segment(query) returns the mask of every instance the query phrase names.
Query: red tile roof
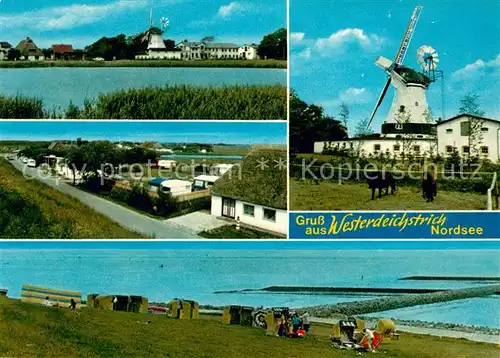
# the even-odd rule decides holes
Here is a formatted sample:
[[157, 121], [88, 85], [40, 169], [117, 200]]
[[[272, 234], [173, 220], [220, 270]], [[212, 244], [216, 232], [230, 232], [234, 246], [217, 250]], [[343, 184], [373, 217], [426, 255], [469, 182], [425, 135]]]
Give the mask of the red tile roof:
[[58, 45], [52, 45], [52, 49], [54, 53], [62, 54], [65, 53], [72, 53], [73, 51], [73, 49], [72, 45], [68, 45], [60, 44]]

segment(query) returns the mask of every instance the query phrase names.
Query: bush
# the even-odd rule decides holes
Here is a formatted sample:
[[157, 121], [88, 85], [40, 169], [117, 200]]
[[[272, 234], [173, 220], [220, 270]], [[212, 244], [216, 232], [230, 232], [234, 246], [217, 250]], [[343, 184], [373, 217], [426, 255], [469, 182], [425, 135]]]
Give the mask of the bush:
[[129, 202], [130, 193], [131, 192], [127, 190], [116, 186], [111, 190], [110, 195], [111, 197], [116, 200], [120, 202], [127, 203]]
[[41, 99], [35, 98], [31, 98], [18, 95], [14, 97], [7, 97], [0, 94], [0, 118], [13, 119], [32, 119], [45, 118], [47, 115], [44, 110], [43, 103]]

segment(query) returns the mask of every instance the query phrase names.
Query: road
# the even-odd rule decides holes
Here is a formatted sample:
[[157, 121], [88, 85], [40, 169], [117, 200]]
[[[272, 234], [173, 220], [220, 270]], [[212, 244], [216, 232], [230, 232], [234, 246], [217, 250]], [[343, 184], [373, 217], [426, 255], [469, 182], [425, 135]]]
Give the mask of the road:
[[169, 224], [167, 222], [154, 219], [127, 208], [104, 199], [81, 190], [70, 185], [57, 178], [51, 177], [38, 177], [36, 168], [28, 168], [24, 169], [24, 164], [17, 160], [11, 162], [16, 169], [23, 171], [29, 176], [37, 179], [61, 192], [77, 199], [89, 207], [93, 209], [124, 227], [154, 239], [194, 239], [201, 238], [192, 233]]

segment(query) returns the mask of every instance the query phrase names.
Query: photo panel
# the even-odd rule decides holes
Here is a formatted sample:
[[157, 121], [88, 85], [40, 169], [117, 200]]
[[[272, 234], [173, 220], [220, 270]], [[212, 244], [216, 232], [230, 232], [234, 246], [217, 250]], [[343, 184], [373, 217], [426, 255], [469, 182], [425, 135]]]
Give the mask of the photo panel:
[[[376, 1], [356, 0], [323, 1], [317, 2], [290, 0], [291, 86], [290, 119], [290, 207], [292, 211], [290, 236], [297, 239], [316, 238], [434, 238], [439, 239], [468, 238], [475, 239], [498, 238], [499, 182], [500, 138], [498, 56], [500, 51], [497, 19], [500, 9], [497, 1], [481, 1], [479, 6], [469, 2], [401, 1], [385, 1], [382, 5]], [[454, 19], [464, 16], [480, 17], [482, 21], [473, 33], [457, 24]]]
[[287, 120], [287, 0], [267, 2], [261, 0], [229, 1], [222, 0], [206, 1], [118, 0], [56, 1], [42, 2], [35, 0], [13, 1], [0, 1], [0, 100], [0, 119], [144, 119]]
[[286, 357], [298, 353], [308, 357], [345, 356], [375, 352], [388, 356], [421, 357], [458, 356], [497, 356], [499, 329], [498, 242], [426, 242], [373, 242], [370, 251], [361, 242], [297, 242], [287, 241], [246, 242], [242, 241], [194, 242], [151, 241], [133, 242], [95, 242], [75, 241], [62, 243], [34, 241], [22, 243], [0, 241], [0, 266], [2, 350], [7, 356], [75, 356], [75, 351], [101, 356], [161, 356], [168, 352], [175, 356], [246, 357], [250, 350], [255, 357]]
[[288, 228], [287, 193], [287, 131], [285, 122], [236, 122], [126, 121], [64, 121], [58, 122], [36, 121], [0, 121], [0, 211], [2, 215], [0, 239], [275, 239], [286, 239]]

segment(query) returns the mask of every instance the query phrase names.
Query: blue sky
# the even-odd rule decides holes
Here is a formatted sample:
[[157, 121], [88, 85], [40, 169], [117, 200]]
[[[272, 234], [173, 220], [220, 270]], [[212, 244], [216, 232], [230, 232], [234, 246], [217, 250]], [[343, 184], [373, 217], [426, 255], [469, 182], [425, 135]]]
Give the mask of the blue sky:
[[197, 121], [187, 122], [155, 122], [95, 121], [85, 121], [70, 122], [64, 121], [50, 122], [34, 121], [30, 122], [0, 121], [0, 140], [41, 140], [45, 141], [58, 140], [74, 140], [78, 137], [87, 140], [134, 141], [181, 142], [192, 142], [238, 144], [286, 144], [286, 122], [201, 122]]
[[160, 17], [169, 17], [171, 26], [165, 37], [180, 41], [187, 39], [196, 41], [207, 35], [215, 36], [216, 41], [243, 43], [260, 41], [264, 35], [286, 25], [286, 1], [246, 0], [80, 0], [0, 0], [0, 41], [9, 41], [14, 46], [25, 37], [30, 36], [39, 47], [48, 47], [55, 43], [71, 43], [74, 47], [81, 48], [92, 43], [103, 36], [114, 36], [120, 33], [131, 35], [145, 31], [149, 25], [149, 8], [153, 8], [155, 25], [160, 25]]
[[[351, 121], [350, 129], [354, 129], [355, 122], [369, 116], [386, 80], [385, 72], [373, 64], [379, 55], [392, 60], [395, 56], [415, 5], [424, 5], [423, 10], [404, 64], [417, 69], [416, 54], [418, 48], [423, 45], [430, 45], [436, 49], [440, 58], [439, 68], [445, 72], [446, 118], [458, 114], [459, 100], [468, 92], [478, 93], [482, 107], [490, 117], [500, 119], [500, 6], [499, 0], [451, 1], [421, 0], [417, 2], [406, 0], [377, 1], [359, 0], [290, 0], [290, 23], [292, 55], [291, 68], [291, 86], [303, 100], [309, 103], [322, 104], [328, 114], [335, 115], [339, 113], [339, 104], [343, 101], [350, 105]], [[441, 117], [440, 83], [433, 83], [428, 92], [428, 102], [436, 117]], [[394, 91], [391, 87], [374, 121], [374, 128], [377, 132], [389, 109]]]

